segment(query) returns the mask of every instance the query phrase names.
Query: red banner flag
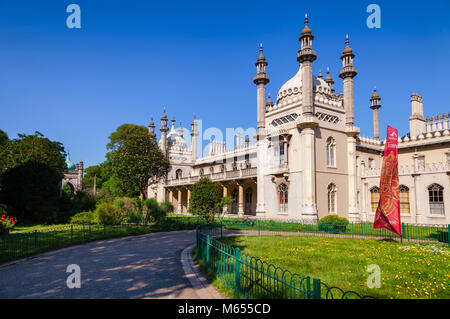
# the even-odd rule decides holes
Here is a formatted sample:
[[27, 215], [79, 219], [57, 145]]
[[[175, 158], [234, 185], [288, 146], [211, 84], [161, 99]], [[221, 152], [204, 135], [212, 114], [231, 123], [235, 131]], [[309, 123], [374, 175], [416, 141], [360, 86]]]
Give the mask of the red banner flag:
[[387, 131], [387, 137], [384, 151], [384, 155], [382, 165], [380, 184], [380, 197], [374, 220], [374, 228], [385, 228], [395, 233], [400, 236], [402, 236], [401, 222], [400, 217], [399, 183], [398, 168], [398, 133], [396, 129], [388, 126]]

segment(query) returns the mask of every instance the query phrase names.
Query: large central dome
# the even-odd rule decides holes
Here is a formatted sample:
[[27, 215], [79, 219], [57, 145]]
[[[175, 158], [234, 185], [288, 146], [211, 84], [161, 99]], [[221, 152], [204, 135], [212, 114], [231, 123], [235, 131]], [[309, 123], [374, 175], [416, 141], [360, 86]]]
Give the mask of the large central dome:
[[[282, 86], [278, 93], [277, 98], [277, 105], [282, 106], [287, 105], [301, 100], [302, 86], [302, 76], [301, 67], [300, 65], [298, 72]], [[313, 75], [313, 90], [316, 92], [321, 92], [327, 94], [331, 94], [331, 89], [327, 83], [321, 78], [319, 78]]]

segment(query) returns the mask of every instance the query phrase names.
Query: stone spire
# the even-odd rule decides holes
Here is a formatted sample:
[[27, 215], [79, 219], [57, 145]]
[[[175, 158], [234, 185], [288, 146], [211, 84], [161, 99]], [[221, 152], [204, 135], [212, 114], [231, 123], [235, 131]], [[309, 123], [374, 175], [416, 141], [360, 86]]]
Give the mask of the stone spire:
[[197, 127], [197, 123], [195, 115], [195, 113], [194, 112], [193, 119], [191, 126], [191, 134], [190, 132], [191, 138], [191, 160], [193, 164], [196, 160], [197, 152], [197, 134], [198, 136]]
[[332, 93], [336, 92], [335, 91], [333, 87], [334, 83], [334, 81], [330, 75], [329, 67], [327, 67], [327, 75], [324, 79], [324, 80], [330, 87]]
[[380, 102], [381, 98], [380, 97], [376, 91], [376, 87], [374, 87], [374, 91], [370, 99], [371, 104], [370, 107], [373, 111], [373, 135], [374, 139], [379, 140], [379, 112], [378, 110], [381, 106]]
[[317, 56], [316, 52], [312, 48], [312, 41], [314, 38], [311, 28], [308, 25], [308, 18], [306, 13], [304, 22], [305, 26], [302, 31], [299, 40], [301, 44], [301, 49], [298, 51], [297, 60], [301, 65], [302, 77], [302, 114], [310, 117], [313, 113], [313, 89], [312, 66], [312, 62], [316, 60]]
[[151, 120], [149, 126], [149, 136], [153, 138], [154, 139], [156, 139], [155, 129], [155, 125], [153, 119], [153, 117], [151, 117]]
[[255, 65], [257, 69], [257, 73], [253, 80], [253, 81], [257, 86], [257, 135], [258, 139], [263, 136], [263, 132], [265, 127], [265, 122], [266, 100], [266, 84], [269, 83], [269, 78], [266, 72], [266, 67], [268, 64], [263, 53], [263, 48], [261, 43], [260, 46], [260, 54], [257, 59]]
[[167, 118], [165, 107], [163, 109], [163, 114], [161, 118], [161, 125], [160, 129], [161, 133], [160, 147], [164, 155], [167, 157], [167, 133], [168, 129], [167, 124], [168, 119]]
[[353, 59], [355, 56], [349, 46], [349, 39], [347, 34], [346, 39], [346, 46], [343, 51], [341, 58], [343, 65], [342, 71], [340, 69], [339, 77], [343, 79], [344, 102], [344, 106], [346, 114], [345, 124], [350, 126], [354, 126], [354, 108], [353, 79], [357, 74], [357, 70], [353, 66]]

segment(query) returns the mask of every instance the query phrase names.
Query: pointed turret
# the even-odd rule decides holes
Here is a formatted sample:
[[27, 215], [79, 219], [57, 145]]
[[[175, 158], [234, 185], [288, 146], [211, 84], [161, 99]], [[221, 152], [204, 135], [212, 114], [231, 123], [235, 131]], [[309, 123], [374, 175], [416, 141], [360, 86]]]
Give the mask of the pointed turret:
[[264, 133], [263, 133], [265, 126], [266, 97], [266, 86], [269, 82], [269, 78], [266, 72], [266, 67], [268, 64], [263, 53], [263, 48], [261, 43], [260, 45], [260, 53], [255, 64], [257, 68], [257, 73], [253, 80], [253, 81], [257, 86], [257, 130], [258, 128], [257, 134], [258, 138], [262, 137]]
[[346, 46], [343, 51], [341, 58], [343, 66], [342, 70], [340, 71], [339, 76], [343, 79], [344, 101], [344, 106], [346, 114], [346, 119], [345, 124], [350, 126], [354, 126], [354, 108], [353, 85], [353, 79], [357, 74], [357, 70], [353, 66], [353, 59], [355, 55], [352, 50], [349, 46], [349, 39], [347, 34], [346, 36]]

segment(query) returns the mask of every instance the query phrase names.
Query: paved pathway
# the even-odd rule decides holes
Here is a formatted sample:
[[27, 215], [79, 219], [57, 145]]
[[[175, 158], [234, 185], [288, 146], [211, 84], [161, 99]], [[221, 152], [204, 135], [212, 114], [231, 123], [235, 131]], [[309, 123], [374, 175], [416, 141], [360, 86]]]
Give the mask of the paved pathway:
[[[199, 298], [185, 275], [180, 260], [181, 250], [195, 242], [195, 231], [181, 231], [178, 232], [155, 233], [139, 236], [99, 241], [67, 248], [0, 266], [0, 298], [184, 298]], [[81, 288], [69, 289], [66, 284], [66, 280], [70, 273], [66, 273], [66, 269], [69, 264], [78, 264], [81, 269]]]

